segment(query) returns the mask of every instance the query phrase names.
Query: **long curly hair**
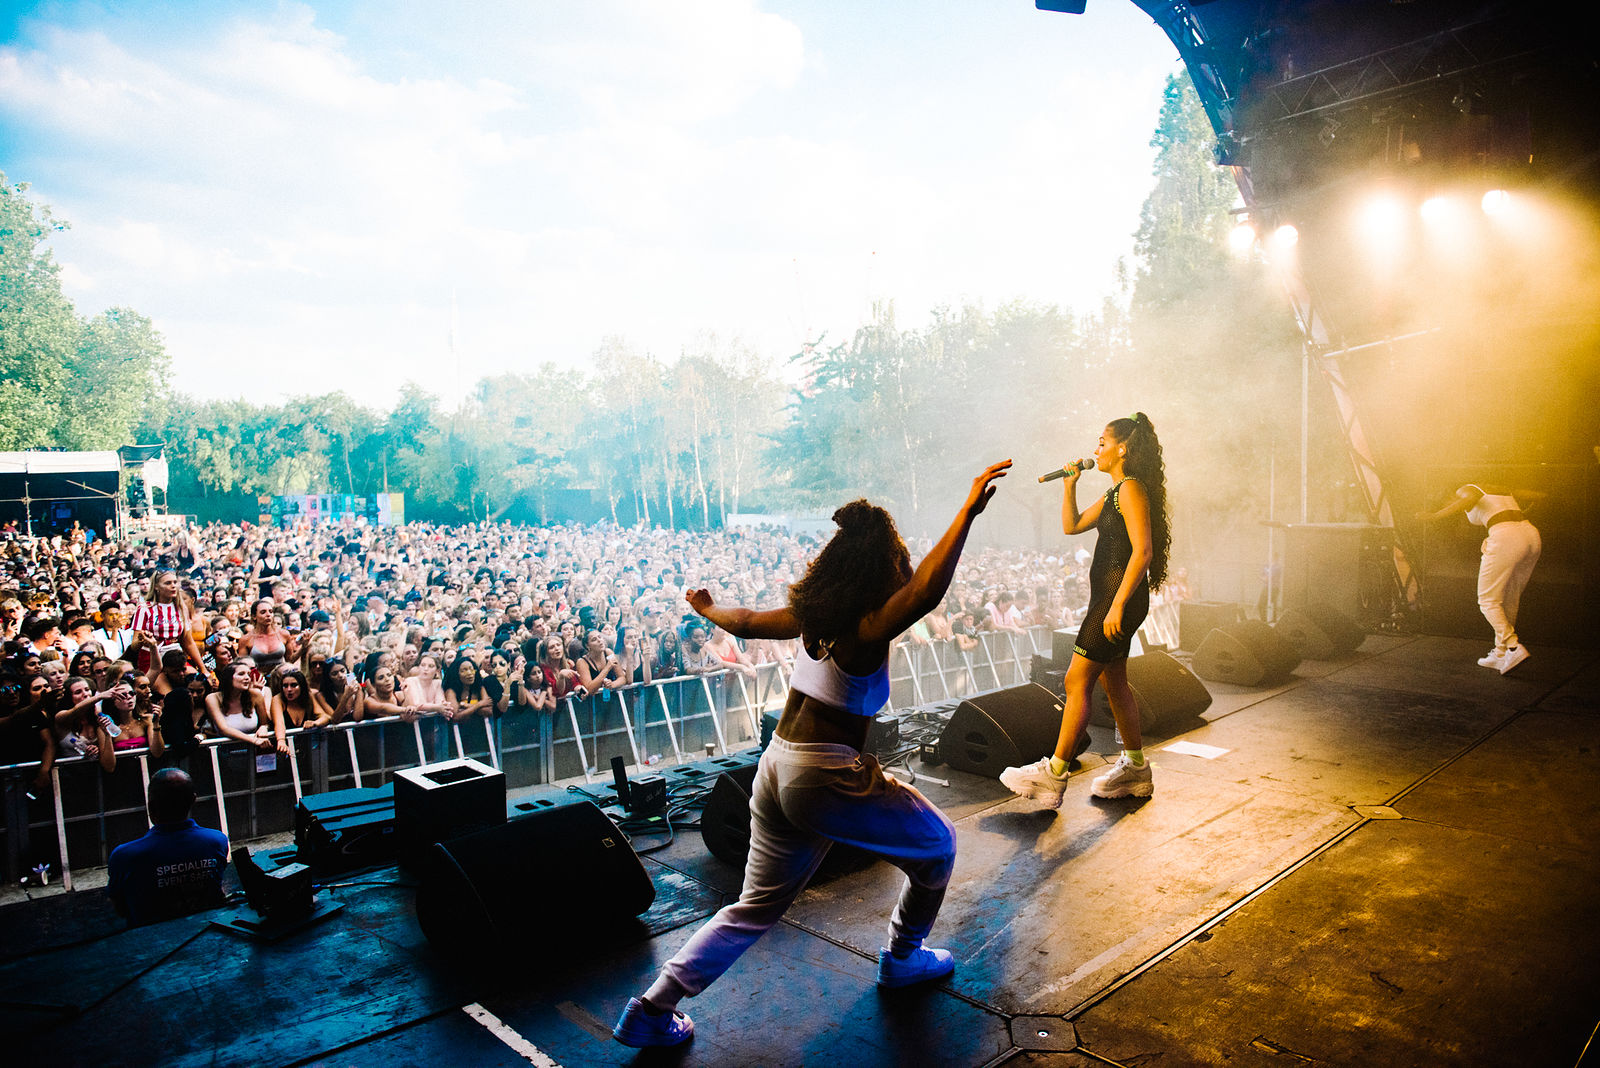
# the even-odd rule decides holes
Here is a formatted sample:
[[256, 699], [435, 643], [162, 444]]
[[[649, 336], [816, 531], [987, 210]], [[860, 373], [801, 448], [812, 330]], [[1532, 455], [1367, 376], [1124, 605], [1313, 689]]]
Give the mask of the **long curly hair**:
[[851, 634], [864, 616], [880, 606], [911, 577], [910, 555], [889, 512], [861, 498], [840, 507], [831, 517], [840, 529], [810, 563], [803, 577], [789, 587], [789, 603], [806, 637], [826, 642]]
[[1158, 589], [1167, 579], [1171, 541], [1170, 521], [1162, 447], [1149, 417], [1142, 412], [1136, 412], [1132, 417], [1113, 419], [1108, 426], [1117, 441], [1128, 446], [1123, 468], [1127, 476], [1137, 478], [1143, 485], [1149, 497], [1152, 547], [1152, 557], [1148, 573], [1148, 585], [1151, 590]]

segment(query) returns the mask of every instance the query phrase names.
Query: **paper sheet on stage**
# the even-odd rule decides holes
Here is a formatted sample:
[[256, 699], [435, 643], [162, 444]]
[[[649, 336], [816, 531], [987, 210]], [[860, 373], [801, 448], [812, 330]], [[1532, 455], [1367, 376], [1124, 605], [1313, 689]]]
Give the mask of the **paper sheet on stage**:
[[1186, 741], [1178, 741], [1164, 747], [1164, 751], [1199, 757], [1206, 759], [1215, 759], [1229, 752], [1228, 749]]

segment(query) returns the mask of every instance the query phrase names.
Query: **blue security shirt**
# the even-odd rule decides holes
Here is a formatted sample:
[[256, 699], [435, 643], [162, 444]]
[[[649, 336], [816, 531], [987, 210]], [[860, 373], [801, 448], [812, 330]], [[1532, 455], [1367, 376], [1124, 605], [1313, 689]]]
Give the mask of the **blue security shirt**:
[[228, 839], [222, 832], [199, 826], [193, 818], [179, 822], [154, 825], [143, 837], [114, 848], [109, 860], [109, 892], [114, 904], [127, 915], [131, 925], [152, 923], [222, 904], [221, 878], [228, 858]]

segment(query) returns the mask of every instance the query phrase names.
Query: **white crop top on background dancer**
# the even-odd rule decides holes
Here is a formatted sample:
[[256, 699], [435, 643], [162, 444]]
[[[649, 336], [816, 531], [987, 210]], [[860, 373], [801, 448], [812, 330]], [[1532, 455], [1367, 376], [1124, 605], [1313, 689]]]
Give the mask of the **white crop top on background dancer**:
[[1505, 495], [1492, 495], [1483, 491], [1481, 487], [1473, 485], [1468, 487], [1479, 491], [1481, 496], [1466, 513], [1467, 520], [1474, 525], [1485, 526], [1492, 517], [1505, 511], [1516, 511], [1521, 508], [1515, 498]]

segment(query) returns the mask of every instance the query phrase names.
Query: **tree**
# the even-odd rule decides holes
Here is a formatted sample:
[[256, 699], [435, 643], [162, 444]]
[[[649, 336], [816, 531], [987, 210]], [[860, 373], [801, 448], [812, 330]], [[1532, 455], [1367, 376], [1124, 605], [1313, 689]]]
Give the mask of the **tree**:
[[27, 183], [11, 186], [0, 172], [0, 449], [15, 450], [53, 444], [70, 366], [78, 347], [81, 325], [60, 287], [58, 268], [45, 244], [51, 233], [65, 229], [67, 224], [56, 221], [46, 207], [36, 206], [26, 197]]
[[128, 308], [112, 308], [83, 325], [69, 367], [54, 439], [60, 444], [79, 449], [111, 449], [130, 443], [153, 401], [167, 393], [171, 362], [160, 336], [149, 319]]
[[1230, 256], [1225, 245], [1239, 191], [1230, 173], [1212, 162], [1213, 133], [1187, 75], [1169, 77], [1153, 146], [1158, 149], [1154, 187], [1144, 206], [1135, 245], [1140, 258], [1128, 316], [1133, 348], [1107, 396], [1113, 412], [1147, 411], [1163, 438], [1171, 501], [1184, 503], [1185, 515], [1174, 523], [1174, 537], [1198, 551], [1259, 536], [1275, 443], [1298, 439], [1300, 338], [1282, 290], [1264, 261]]

